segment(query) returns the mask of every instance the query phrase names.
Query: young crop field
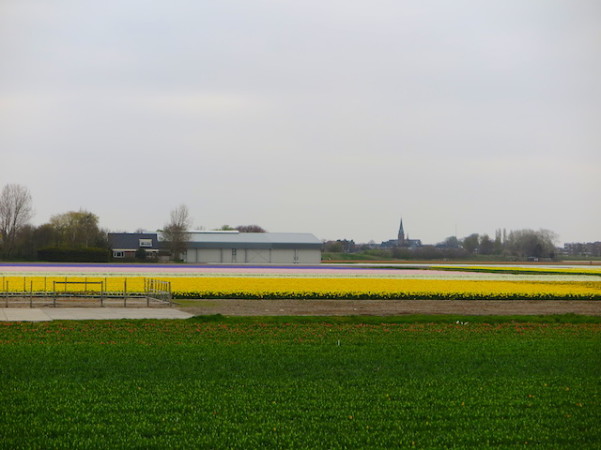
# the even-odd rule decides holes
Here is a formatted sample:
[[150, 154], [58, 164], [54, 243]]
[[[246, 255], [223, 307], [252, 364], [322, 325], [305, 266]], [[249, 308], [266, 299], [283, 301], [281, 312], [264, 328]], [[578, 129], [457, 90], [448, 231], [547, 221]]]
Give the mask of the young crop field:
[[461, 448], [514, 447], [595, 449], [601, 447], [601, 320], [577, 316], [520, 319], [443, 317], [430, 318], [238, 318], [207, 317], [178, 321], [101, 321], [24, 323], [0, 323], [0, 448], [34, 448]]

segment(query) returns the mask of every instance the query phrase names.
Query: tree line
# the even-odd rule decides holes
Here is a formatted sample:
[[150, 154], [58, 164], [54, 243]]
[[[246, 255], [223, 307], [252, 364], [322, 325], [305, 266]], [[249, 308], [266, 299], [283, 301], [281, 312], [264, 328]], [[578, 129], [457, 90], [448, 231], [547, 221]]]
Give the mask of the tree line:
[[31, 225], [30, 221], [33, 216], [32, 198], [28, 189], [22, 185], [14, 184], [7, 184], [2, 190], [0, 197], [0, 254], [5, 259], [37, 259], [41, 256], [48, 255], [54, 252], [71, 252], [71, 259], [78, 259], [75, 255], [79, 253], [86, 253], [86, 259], [90, 259], [90, 254], [95, 254], [94, 259], [106, 260], [108, 253], [107, 231], [99, 227], [99, 218], [94, 214], [86, 210], [72, 211], [54, 215], [50, 218], [49, 222], [38, 226]]
[[[1, 259], [92, 261], [107, 261], [110, 257], [108, 236], [109, 230], [100, 227], [98, 216], [86, 210], [70, 211], [52, 216], [48, 222], [39, 226], [30, 224], [33, 214], [33, 203], [31, 194], [25, 186], [14, 184], [9, 184], [4, 186], [0, 194], [0, 255]], [[186, 249], [191, 220], [188, 208], [183, 204], [170, 211], [170, 220], [160, 232], [165, 243], [165, 253], [175, 260], [179, 260]], [[266, 232], [258, 225], [242, 225], [234, 228], [224, 224], [221, 230], [237, 230], [241, 232]]]
[[469, 255], [492, 255], [509, 257], [513, 257], [521, 259], [528, 258], [547, 258], [554, 259], [557, 255], [557, 246], [558, 238], [557, 234], [552, 231], [544, 229], [535, 230], [529, 229], [521, 229], [519, 230], [512, 230], [507, 233], [506, 230], [497, 230], [494, 240], [486, 234], [473, 233], [459, 241], [457, 247], [461, 248]]
[[415, 259], [413, 260], [444, 259], [466, 259], [478, 255], [482, 255], [493, 258], [512, 259], [555, 259], [557, 255], [557, 235], [552, 231], [543, 229], [539, 230], [522, 229], [513, 231], [497, 230], [493, 239], [487, 234], [473, 233], [463, 238], [452, 236], [435, 245], [423, 245], [412, 247], [407, 247], [402, 245], [390, 246], [384, 246], [373, 243], [369, 244], [355, 244], [354, 241], [344, 240], [329, 241], [325, 242], [323, 248], [324, 252], [355, 254], [360, 254], [372, 258]]

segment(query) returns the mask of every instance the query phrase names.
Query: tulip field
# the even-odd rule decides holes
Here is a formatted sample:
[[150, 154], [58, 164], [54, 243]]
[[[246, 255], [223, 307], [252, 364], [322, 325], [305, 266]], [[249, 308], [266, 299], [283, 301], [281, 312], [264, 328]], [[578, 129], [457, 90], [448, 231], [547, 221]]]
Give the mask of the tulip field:
[[[149, 320], [0, 322], [0, 449], [71, 448], [300, 448], [372, 448], [477, 449], [488, 448], [601, 449], [601, 316], [432, 316], [390, 317], [242, 317], [200, 316], [185, 320]], [[567, 268], [536, 271], [525, 269], [447, 268], [321, 267], [260, 267], [152, 265], [0, 265], [0, 291], [6, 295], [49, 292], [55, 289], [92, 291], [99, 288], [116, 293], [140, 291], [146, 278], [169, 281], [175, 296], [182, 298], [344, 298], [537, 299], [601, 299], [601, 271]]]
[[582, 282], [509, 281], [443, 280], [406, 279], [290, 278], [227, 278], [215, 278], [187, 279], [170, 279], [176, 298], [237, 298], [320, 299], [580, 299], [601, 299], [601, 282]]
[[[170, 282], [174, 298], [181, 299], [241, 298], [254, 299], [443, 299], [505, 300], [518, 299], [545, 300], [601, 300], [601, 269], [576, 269], [572, 268], [552, 269], [493, 267], [428, 267], [424, 269], [408, 269], [317, 266], [311, 267], [248, 267], [212, 266], [88, 265], [83, 264], [70, 266], [60, 265], [0, 267], [0, 293], [22, 292], [27, 293], [81, 290], [83, 286], [91, 291], [102, 289], [110, 293], [139, 292], [143, 290], [144, 280], [151, 277]], [[66, 280], [79, 284], [65, 285]]]

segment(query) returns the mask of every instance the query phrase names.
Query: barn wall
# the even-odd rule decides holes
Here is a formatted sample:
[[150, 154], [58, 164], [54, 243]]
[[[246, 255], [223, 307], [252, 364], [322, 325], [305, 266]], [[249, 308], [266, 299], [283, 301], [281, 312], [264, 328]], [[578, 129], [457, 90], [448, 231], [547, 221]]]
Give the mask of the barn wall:
[[188, 249], [188, 255], [193, 254], [193, 259], [186, 262], [205, 263], [221, 263], [221, 249]]
[[321, 252], [317, 249], [274, 249], [272, 252], [272, 263], [277, 264], [319, 264], [321, 261]]
[[203, 248], [201, 249], [188, 249], [186, 255], [186, 262], [191, 263], [213, 263], [236, 264], [319, 264], [321, 261], [321, 252], [317, 249], [256, 249], [236, 248], [234, 253], [232, 248], [215, 248], [209, 249]]
[[295, 264], [294, 259], [295, 251], [292, 249], [273, 249], [271, 253], [272, 255], [272, 263], [277, 264]]
[[302, 249], [297, 250], [298, 264], [321, 264], [321, 251], [318, 249]]
[[246, 249], [246, 258], [245, 262], [251, 264], [268, 264], [272, 262], [272, 249]]

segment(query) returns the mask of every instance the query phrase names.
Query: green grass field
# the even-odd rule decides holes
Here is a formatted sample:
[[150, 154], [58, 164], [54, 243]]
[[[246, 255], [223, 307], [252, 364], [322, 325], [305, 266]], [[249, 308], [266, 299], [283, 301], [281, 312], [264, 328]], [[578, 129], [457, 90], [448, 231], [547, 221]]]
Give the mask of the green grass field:
[[488, 447], [601, 448], [601, 324], [599, 318], [567, 317], [535, 318], [494, 318], [462, 319], [454, 317], [408, 318], [197, 318], [184, 321], [104, 321], [24, 323], [0, 323], [0, 444], [2, 448], [357, 448], [483, 448]]

